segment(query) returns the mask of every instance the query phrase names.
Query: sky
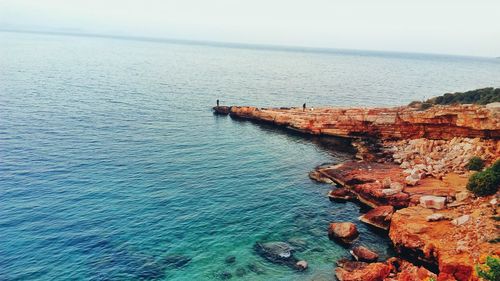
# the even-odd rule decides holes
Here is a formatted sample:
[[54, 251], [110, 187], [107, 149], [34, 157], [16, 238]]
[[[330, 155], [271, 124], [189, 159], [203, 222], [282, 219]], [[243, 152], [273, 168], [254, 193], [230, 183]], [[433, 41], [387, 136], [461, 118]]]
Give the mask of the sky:
[[0, 29], [103, 34], [109, 35], [147, 37], [257, 44], [328, 48], [448, 54], [495, 57], [500, 57], [500, 0], [219, 0], [0, 0]]

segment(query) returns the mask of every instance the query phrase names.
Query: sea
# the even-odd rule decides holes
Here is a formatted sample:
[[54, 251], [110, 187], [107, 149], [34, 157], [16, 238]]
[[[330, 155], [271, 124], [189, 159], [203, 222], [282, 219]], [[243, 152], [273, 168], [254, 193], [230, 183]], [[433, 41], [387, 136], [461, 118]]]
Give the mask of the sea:
[[[357, 242], [374, 250], [384, 259], [394, 254], [386, 235], [359, 222], [357, 217], [367, 210], [359, 204], [330, 202], [326, 196], [331, 186], [310, 181], [307, 173], [322, 163], [337, 163], [353, 158], [352, 152], [335, 140], [302, 135], [271, 126], [214, 115], [211, 109], [219, 98], [221, 105], [291, 106], [396, 106], [450, 92], [500, 86], [500, 59], [488, 58], [364, 51], [254, 46], [127, 38], [8, 32], [0, 32], [0, 280], [334, 280], [333, 273], [337, 259], [349, 258], [349, 248], [328, 239], [327, 228], [330, 222], [348, 221], [356, 224], [360, 232]], [[286, 242], [294, 246], [296, 258], [308, 261], [309, 268], [303, 272], [264, 259], [254, 248], [260, 242]]]

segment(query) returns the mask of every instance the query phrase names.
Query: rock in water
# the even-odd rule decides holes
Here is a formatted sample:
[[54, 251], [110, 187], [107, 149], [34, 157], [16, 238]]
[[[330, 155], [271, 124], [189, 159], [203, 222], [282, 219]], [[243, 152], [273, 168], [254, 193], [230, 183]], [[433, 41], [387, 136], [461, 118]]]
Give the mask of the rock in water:
[[235, 274], [237, 277], [241, 277], [245, 275], [246, 275], [247, 272], [245, 268], [241, 267], [239, 267], [238, 269], [237, 267]]
[[361, 261], [372, 262], [376, 261], [378, 258], [378, 254], [363, 246], [357, 246], [359, 247], [355, 247], [350, 251], [351, 253], [357, 261]]
[[192, 259], [188, 257], [183, 255], [169, 255], [162, 259], [163, 264], [167, 266], [167, 267], [171, 267], [180, 268], [186, 266], [191, 260]]
[[339, 223], [331, 223], [328, 232], [330, 238], [340, 239], [339, 240], [344, 243], [350, 243], [356, 239], [358, 237], [359, 233], [356, 227], [353, 223], [347, 222], [343, 222]]
[[329, 199], [335, 201], [340, 201], [351, 200], [355, 198], [356, 196], [349, 190], [345, 188], [337, 188], [332, 190], [331, 190], [328, 195]]
[[294, 267], [297, 260], [293, 255], [293, 248], [288, 244], [284, 242], [271, 242], [261, 243], [257, 242], [254, 247], [255, 251], [261, 256], [267, 260], [274, 263], [288, 265], [286, 266]]
[[234, 256], [227, 256], [225, 259], [225, 263], [228, 264], [232, 264], [236, 262], [236, 257]]
[[305, 260], [301, 260], [296, 263], [296, 267], [299, 271], [303, 271], [307, 269], [308, 268], [308, 264]]

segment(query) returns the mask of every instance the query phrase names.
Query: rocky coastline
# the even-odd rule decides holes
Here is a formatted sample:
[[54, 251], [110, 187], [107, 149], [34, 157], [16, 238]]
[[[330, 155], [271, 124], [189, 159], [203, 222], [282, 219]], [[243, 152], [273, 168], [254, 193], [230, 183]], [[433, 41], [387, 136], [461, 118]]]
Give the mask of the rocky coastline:
[[[357, 153], [355, 159], [346, 162], [319, 166], [308, 174], [312, 180], [332, 185], [328, 197], [333, 201], [354, 200], [368, 206], [372, 209], [361, 216], [361, 221], [386, 231], [398, 255], [386, 261], [377, 261], [376, 254], [365, 248], [355, 247], [351, 249], [354, 260], [339, 260], [335, 273], [339, 280], [440, 280], [479, 280], [474, 270], [476, 264], [483, 262], [487, 255], [500, 255], [497, 193], [492, 195], [480, 197], [469, 192], [466, 188], [469, 176], [473, 173], [467, 166], [471, 158], [480, 157], [487, 166], [500, 159], [500, 103], [485, 105], [440, 105], [425, 109], [408, 106], [388, 108], [317, 108], [313, 109], [291, 108], [261, 108], [241, 106], [219, 106], [213, 108], [215, 113], [248, 120], [267, 123], [308, 134], [337, 137], [350, 140]], [[340, 243], [348, 243], [359, 234], [350, 222], [333, 222], [328, 229], [328, 236]]]

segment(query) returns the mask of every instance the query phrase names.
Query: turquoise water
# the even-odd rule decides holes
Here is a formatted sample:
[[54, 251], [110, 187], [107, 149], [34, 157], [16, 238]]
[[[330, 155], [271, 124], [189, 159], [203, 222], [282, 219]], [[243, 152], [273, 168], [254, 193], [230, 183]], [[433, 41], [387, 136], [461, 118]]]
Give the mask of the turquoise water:
[[[299, 106], [305, 101], [310, 105], [396, 105], [446, 92], [500, 85], [500, 61], [487, 59], [361, 52], [298, 52], [287, 50], [247, 49], [99, 38], [7, 33], [0, 33], [0, 280], [221, 280], [224, 272], [232, 274], [231, 280], [308, 280], [316, 276], [331, 278], [335, 260], [348, 255], [348, 250], [327, 239], [326, 228], [330, 221], [354, 221], [361, 231], [360, 242], [375, 249], [384, 256], [390, 254], [387, 239], [358, 222], [360, 207], [352, 203], [331, 203], [325, 196], [329, 187], [309, 181], [307, 173], [319, 163], [341, 161], [353, 157], [328, 140], [304, 137], [266, 126], [214, 116], [209, 109], [217, 98], [227, 104]], [[265, 261], [252, 250], [256, 241], [290, 241], [302, 244], [296, 256], [309, 262], [310, 269], [302, 273]], [[172, 255], [182, 255], [187, 263], [171, 263]], [[224, 263], [227, 256], [236, 256], [235, 264]]]

